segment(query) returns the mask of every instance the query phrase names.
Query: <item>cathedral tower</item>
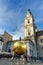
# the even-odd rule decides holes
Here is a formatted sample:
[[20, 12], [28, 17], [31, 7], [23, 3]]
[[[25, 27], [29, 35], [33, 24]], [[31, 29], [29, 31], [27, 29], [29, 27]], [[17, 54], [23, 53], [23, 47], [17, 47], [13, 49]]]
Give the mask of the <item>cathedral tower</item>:
[[25, 19], [25, 38], [32, 38], [30, 39], [34, 40], [35, 34], [34, 23], [34, 19], [32, 14], [30, 10], [29, 8]]
[[35, 32], [35, 27], [34, 18], [30, 10], [29, 8], [25, 19], [25, 36], [26, 40], [27, 38], [31, 40], [34, 44], [33, 51], [33, 56], [36, 57], [37, 57], [37, 52], [36, 45], [35, 34], [36, 30]]

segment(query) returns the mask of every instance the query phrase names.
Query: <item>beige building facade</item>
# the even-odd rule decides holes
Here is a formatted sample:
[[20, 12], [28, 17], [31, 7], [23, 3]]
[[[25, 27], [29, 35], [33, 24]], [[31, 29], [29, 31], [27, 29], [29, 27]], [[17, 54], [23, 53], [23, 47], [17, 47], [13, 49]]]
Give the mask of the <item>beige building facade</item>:
[[8, 33], [5, 31], [4, 34], [0, 35], [0, 47], [1, 51], [5, 51], [6, 49], [6, 44], [7, 42], [12, 40], [12, 36]]
[[37, 51], [37, 56], [39, 57], [43, 57], [43, 31], [42, 30], [37, 32], [36, 33], [36, 39]]
[[5, 31], [4, 34], [4, 39], [3, 40], [5, 44], [7, 41], [11, 41], [12, 40], [12, 36], [8, 33]]

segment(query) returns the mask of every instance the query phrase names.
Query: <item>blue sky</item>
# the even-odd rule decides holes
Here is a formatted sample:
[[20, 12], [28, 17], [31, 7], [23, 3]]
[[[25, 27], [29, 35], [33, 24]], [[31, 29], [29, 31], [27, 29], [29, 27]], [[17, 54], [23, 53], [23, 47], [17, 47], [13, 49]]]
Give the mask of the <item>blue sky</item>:
[[26, 16], [27, 11], [30, 7], [30, 9], [34, 17], [35, 21], [36, 24], [39, 30], [43, 30], [43, 0], [0, 0], [0, 34], [1, 34], [5, 33], [3, 32], [6, 31], [12, 35], [13, 35], [14, 39], [16, 39], [20, 37], [20, 36], [23, 37], [24, 37], [24, 29], [23, 24], [24, 26], [24, 20]]

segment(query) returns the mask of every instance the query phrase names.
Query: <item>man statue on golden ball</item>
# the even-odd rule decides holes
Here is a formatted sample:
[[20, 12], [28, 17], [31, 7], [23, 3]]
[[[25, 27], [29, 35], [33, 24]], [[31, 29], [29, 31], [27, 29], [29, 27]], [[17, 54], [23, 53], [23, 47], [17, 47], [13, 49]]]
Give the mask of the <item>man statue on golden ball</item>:
[[13, 49], [14, 53], [18, 55], [22, 55], [26, 53], [27, 48], [25, 43], [21, 41], [17, 41], [19, 42], [14, 43]]

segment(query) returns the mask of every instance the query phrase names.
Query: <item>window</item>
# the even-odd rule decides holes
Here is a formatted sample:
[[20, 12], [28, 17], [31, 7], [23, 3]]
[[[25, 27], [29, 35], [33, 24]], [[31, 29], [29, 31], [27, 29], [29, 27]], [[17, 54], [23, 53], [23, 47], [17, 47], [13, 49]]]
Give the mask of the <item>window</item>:
[[11, 52], [11, 49], [9, 48], [8, 52]]
[[31, 53], [31, 48], [30, 50], [30, 55]]
[[29, 35], [30, 35], [29, 31], [28, 34]]
[[3, 44], [1, 43], [0, 43], [1, 46]]
[[41, 39], [41, 43], [43, 43], [43, 39]]
[[30, 23], [29, 19], [28, 22], [29, 23]]
[[38, 56], [38, 51], [37, 54]]
[[43, 47], [42, 48], [43, 50]]

